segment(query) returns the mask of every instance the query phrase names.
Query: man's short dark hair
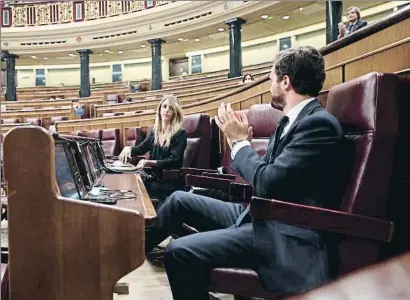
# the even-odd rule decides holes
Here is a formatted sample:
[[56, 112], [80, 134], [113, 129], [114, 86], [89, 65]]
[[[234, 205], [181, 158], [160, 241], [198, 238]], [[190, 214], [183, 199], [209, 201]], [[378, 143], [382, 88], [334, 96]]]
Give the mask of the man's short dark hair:
[[317, 96], [322, 89], [326, 76], [323, 57], [315, 48], [308, 46], [303, 46], [293, 49], [286, 50], [278, 53], [275, 63], [275, 71], [278, 82], [282, 81], [284, 76], [287, 75], [290, 79], [292, 85], [296, 93], [302, 95]]

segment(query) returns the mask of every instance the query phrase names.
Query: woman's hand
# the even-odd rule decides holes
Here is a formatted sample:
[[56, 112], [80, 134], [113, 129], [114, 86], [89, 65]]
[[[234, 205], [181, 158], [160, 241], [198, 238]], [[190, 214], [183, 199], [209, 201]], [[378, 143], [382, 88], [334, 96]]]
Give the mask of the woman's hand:
[[142, 169], [149, 166], [149, 161], [145, 159], [141, 159], [143, 160], [140, 160], [136, 167], [138, 169]]
[[130, 159], [131, 157], [131, 147], [129, 146], [125, 146], [127, 147], [124, 147], [119, 156], [119, 160], [124, 163], [126, 163], [129, 157]]

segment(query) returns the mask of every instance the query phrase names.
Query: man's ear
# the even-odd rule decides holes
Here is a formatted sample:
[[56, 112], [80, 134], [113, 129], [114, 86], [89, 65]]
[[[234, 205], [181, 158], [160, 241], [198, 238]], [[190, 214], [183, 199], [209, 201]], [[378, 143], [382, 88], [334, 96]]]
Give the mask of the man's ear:
[[288, 75], [284, 75], [282, 82], [284, 90], [288, 90], [292, 89], [292, 84], [290, 80], [290, 77]]

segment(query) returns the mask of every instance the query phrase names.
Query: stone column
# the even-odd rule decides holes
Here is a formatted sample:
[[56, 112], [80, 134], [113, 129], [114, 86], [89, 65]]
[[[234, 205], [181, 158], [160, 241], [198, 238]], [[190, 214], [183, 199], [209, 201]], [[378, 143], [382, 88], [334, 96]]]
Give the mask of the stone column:
[[229, 25], [229, 29], [230, 51], [230, 61], [229, 78], [238, 77], [242, 75], [242, 59], [241, 36], [241, 26], [246, 23], [246, 19], [238, 18], [228, 20], [224, 23]]
[[326, 1], [326, 43], [328, 44], [336, 40], [339, 34], [338, 24], [342, 21], [343, 9], [343, 5], [342, 1]]
[[15, 101], [17, 100], [16, 89], [16, 72], [15, 68], [16, 62], [16, 58], [19, 58], [19, 56], [15, 54], [11, 53], [7, 51], [2, 51], [2, 59], [6, 59], [6, 68], [7, 86], [6, 97], [6, 101]]
[[90, 97], [91, 93], [90, 84], [89, 63], [89, 55], [92, 54], [92, 51], [88, 49], [82, 49], [77, 51], [80, 55], [80, 60], [81, 68], [80, 66], [81, 74], [81, 82], [80, 86], [79, 95], [81, 97]]
[[165, 41], [161, 39], [156, 39], [149, 40], [147, 41], [151, 44], [152, 56], [152, 79], [151, 77], [152, 85], [152, 90], [157, 90], [161, 89], [162, 79], [162, 70], [161, 53], [161, 49], [162, 45]]

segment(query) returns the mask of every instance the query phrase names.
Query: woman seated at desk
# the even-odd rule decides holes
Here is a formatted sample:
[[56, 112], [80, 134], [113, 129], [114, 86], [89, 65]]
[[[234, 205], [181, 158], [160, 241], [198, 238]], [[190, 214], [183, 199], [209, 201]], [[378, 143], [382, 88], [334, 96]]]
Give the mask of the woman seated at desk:
[[155, 198], [163, 200], [173, 192], [184, 187], [184, 182], [178, 182], [181, 180], [176, 180], [162, 181], [162, 170], [167, 169], [180, 169], [183, 165], [184, 152], [187, 146], [187, 132], [182, 128], [183, 114], [182, 109], [176, 97], [171, 95], [165, 95], [156, 109], [156, 116], [155, 123], [153, 128], [145, 140], [136, 147], [125, 146], [119, 156], [119, 160], [125, 163], [130, 158], [149, 152], [149, 159], [143, 159], [138, 162], [137, 169], [151, 168], [148, 174], [153, 176], [149, 178], [145, 178], [144, 183], [151, 198]]

